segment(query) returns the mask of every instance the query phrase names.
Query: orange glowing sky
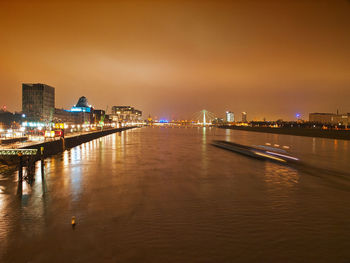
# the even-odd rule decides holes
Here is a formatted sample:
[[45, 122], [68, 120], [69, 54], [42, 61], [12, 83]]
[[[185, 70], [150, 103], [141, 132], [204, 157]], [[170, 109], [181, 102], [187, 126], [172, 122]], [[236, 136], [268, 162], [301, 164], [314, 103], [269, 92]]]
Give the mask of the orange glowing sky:
[[21, 82], [45, 83], [56, 88], [56, 107], [70, 108], [83, 94], [94, 107], [105, 109], [107, 105], [132, 105], [142, 110], [145, 117], [149, 114], [169, 118], [188, 118], [195, 112], [206, 109], [222, 117], [226, 110], [234, 111], [237, 116], [243, 111], [248, 111], [248, 119], [293, 119], [296, 112], [300, 112], [306, 120], [308, 112], [350, 112], [350, 2], [346, 0], [296, 0], [186, 1], [81, 1], [0, 0], [0, 105], [7, 105], [10, 111], [21, 110]]

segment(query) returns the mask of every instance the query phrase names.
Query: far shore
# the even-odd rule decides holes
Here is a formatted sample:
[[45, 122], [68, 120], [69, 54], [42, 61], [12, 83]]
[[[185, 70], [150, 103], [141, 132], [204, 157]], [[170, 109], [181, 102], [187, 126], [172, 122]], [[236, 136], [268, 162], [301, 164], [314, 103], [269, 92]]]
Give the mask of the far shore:
[[269, 133], [280, 134], [300, 136], [315, 137], [326, 138], [331, 139], [350, 140], [350, 130], [334, 130], [329, 129], [325, 130], [321, 129], [303, 128], [282, 128], [260, 127], [238, 126], [232, 126], [224, 125], [219, 128], [230, 129], [247, 131], [258, 132]]

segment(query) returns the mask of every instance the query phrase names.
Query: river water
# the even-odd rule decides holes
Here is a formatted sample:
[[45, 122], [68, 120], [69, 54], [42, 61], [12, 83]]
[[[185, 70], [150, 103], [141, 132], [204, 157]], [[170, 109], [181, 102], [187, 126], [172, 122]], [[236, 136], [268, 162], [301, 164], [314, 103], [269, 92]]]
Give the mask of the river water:
[[[350, 142], [346, 141], [259, 133], [211, 128], [186, 128], [144, 127], [110, 135], [75, 147], [45, 161], [45, 176], [41, 178], [39, 162], [35, 180], [32, 186], [24, 182], [20, 189], [15, 172], [0, 174], [0, 262], [340, 262], [345, 263], [350, 262]], [[308, 169], [284, 166], [274, 163], [253, 159], [214, 147], [209, 143], [218, 139], [228, 140], [249, 145], [270, 143], [290, 146], [290, 151], [308, 165]], [[76, 226], [72, 229], [71, 222], [72, 215], [76, 217]]]

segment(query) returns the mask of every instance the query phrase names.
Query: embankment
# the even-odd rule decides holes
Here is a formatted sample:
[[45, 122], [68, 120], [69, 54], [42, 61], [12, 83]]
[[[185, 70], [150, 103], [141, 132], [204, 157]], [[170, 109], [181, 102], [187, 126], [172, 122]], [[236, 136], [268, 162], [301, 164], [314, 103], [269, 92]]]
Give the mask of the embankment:
[[33, 145], [31, 146], [23, 147], [23, 149], [38, 149], [38, 153], [40, 153], [41, 146], [42, 147], [44, 147], [44, 154], [43, 152], [44, 157], [46, 157], [60, 153], [67, 149], [72, 148], [81, 144], [98, 138], [118, 132], [120, 132], [129, 129], [136, 128], [134, 127], [122, 127], [124, 128], [107, 129], [109, 130], [100, 131], [84, 134], [74, 136], [65, 138], [60, 140], [51, 141]]
[[234, 126], [230, 126], [225, 125], [218, 127], [220, 128], [238, 130], [257, 132], [268, 133], [280, 134], [300, 136], [315, 137], [334, 139], [349, 140], [350, 140], [350, 130], [324, 130], [320, 129], [302, 128], [280, 128], [260, 127], [256, 127]]
[[[58, 140], [49, 141], [37, 144], [29, 145], [20, 149], [38, 149], [37, 154], [34, 158], [34, 161], [41, 159], [41, 146], [44, 149], [43, 154], [44, 158], [60, 153], [67, 149], [72, 148], [81, 144], [104, 136], [123, 131], [129, 129], [136, 128], [134, 127], [125, 127], [121, 128], [117, 128], [94, 132], [77, 135]], [[0, 159], [0, 163], [10, 165], [17, 165], [19, 161], [18, 156], [4, 156]]]

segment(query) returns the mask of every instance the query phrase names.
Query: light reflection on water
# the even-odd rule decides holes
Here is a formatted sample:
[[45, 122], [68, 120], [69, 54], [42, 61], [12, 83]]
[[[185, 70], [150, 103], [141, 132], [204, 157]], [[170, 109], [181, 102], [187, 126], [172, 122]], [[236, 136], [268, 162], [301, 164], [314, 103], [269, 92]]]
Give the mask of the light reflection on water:
[[278, 191], [282, 194], [289, 189], [295, 187], [298, 182], [299, 182], [300, 176], [297, 170], [290, 167], [270, 162], [265, 162], [265, 179], [266, 185], [270, 187], [270, 188]]
[[[66, 151], [45, 161], [45, 177], [41, 180], [39, 162], [36, 168], [37, 175], [32, 187], [23, 181], [21, 194], [16, 195], [18, 185], [15, 176], [2, 176], [0, 183], [0, 243], [7, 249], [0, 250], [0, 262], [68, 261], [131, 262], [189, 262], [195, 259], [199, 262], [341, 262], [350, 258], [348, 250], [350, 227], [347, 220], [350, 216], [349, 190], [336, 188], [329, 180], [332, 174], [324, 174], [321, 167], [347, 172], [350, 167], [345, 156], [349, 156], [347, 141], [265, 134], [203, 127], [199, 128], [145, 128], [132, 130], [97, 139]], [[300, 169], [257, 160], [210, 146], [211, 140], [226, 140], [249, 145], [269, 143], [290, 146], [292, 152], [310, 165], [314, 172], [307, 173]], [[74, 232], [70, 226], [70, 219], [74, 214], [79, 222]], [[56, 249], [58, 241], [61, 249]]]

